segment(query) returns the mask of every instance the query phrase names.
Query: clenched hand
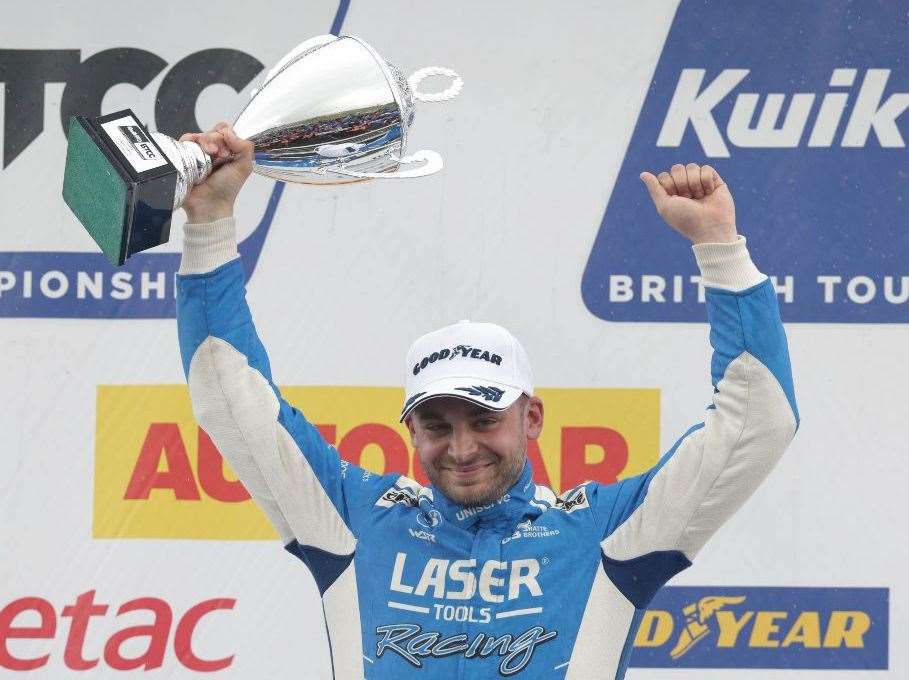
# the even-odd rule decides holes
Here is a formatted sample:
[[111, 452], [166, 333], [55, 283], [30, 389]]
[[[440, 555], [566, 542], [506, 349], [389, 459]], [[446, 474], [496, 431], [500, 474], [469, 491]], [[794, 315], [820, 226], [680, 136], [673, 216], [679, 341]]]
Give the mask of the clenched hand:
[[656, 176], [647, 171], [640, 173], [640, 178], [644, 183], [659, 214], [667, 224], [694, 243], [726, 243], [735, 241], [737, 237], [734, 201], [724, 181], [712, 166], [690, 163], [686, 165], [674, 164], [668, 172], [663, 172]]
[[232, 215], [235, 199], [252, 170], [253, 158], [253, 144], [238, 137], [230, 125], [222, 122], [217, 124], [212, 130], [204, 133], [188, 133], [181, 136], [180, 141], [193, 141], [200, 145], [203, 151], [209, 154], [216, 165], [212, 173], [203, 183], [191, 188], [183, 206], [190, 222], [209, 222]]

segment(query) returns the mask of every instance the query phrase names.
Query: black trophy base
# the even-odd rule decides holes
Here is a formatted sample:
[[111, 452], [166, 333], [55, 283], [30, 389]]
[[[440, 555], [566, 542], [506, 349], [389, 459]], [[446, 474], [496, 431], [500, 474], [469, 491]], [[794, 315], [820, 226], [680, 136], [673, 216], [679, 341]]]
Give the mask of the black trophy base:
[[91, 119], [76, 115], [69, 120], [68, 145], [63, 188], [64, 200], [110, 261], [119, 267], [132, 255], [164, 243], [169, 239], [171, 218], [178, 175], [177, 170], [130, 110], [125, 110]]

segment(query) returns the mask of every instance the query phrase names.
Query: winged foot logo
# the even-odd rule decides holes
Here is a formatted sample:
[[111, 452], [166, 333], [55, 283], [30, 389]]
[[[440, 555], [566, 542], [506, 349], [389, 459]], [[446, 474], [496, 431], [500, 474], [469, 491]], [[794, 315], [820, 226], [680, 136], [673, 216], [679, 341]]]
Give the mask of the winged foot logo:
[[735, 604], [740, 604], [746, 600], [744, 596], [734, 597], [709, 596], [701, 598], [698, 602], [687, 605], [683, 610], [685, 617], [685, 627], [681, 632], [675, 645], [669, 655], [674, 659], [681, 657], [710, 632], [709, 619], [715, 615], [716, 611], [728, 605]]

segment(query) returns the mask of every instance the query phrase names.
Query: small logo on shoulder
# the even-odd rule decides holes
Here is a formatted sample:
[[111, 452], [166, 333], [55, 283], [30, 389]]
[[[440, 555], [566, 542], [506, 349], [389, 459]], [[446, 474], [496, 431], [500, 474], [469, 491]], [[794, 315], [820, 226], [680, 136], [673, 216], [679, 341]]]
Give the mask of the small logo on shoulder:
[[563, 511], [569, 513], [579, 509], [589, 508], [589, 500], [585, 488], [580, 488], [574, 494], [570, 495], [566, 498], [561, 497], [557, 498], [555, 508]]
[[409, 489], [393, 487], [382, 494], [376, 505], [386, 507], [390, 507], [395, 504], [401, 504], [410, 507], [418, 507], [418, 498], [416, 493]]

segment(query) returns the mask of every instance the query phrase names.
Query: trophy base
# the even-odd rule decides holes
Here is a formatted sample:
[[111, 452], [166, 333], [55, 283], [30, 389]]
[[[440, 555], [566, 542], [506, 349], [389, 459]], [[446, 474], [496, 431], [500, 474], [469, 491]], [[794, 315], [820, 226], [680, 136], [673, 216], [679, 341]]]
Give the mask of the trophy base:
[[178, 174], [177, 170], [131, 111], [125, 110], [111, 114], [92, 118], [74, 115], [69, 122], [67, 155], [63, 187], [64, 200], [113, 265], [120, 266], [132, 255], [168, 241]]

